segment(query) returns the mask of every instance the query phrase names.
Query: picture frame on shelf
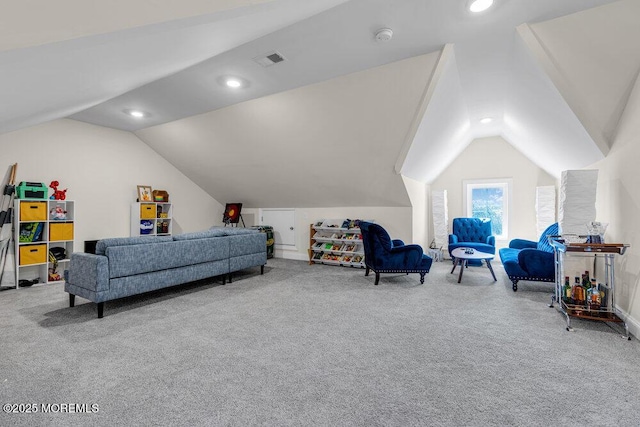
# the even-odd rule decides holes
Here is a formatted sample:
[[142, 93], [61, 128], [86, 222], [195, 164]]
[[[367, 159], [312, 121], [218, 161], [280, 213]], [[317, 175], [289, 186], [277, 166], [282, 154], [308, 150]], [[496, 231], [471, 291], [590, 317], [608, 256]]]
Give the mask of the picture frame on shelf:
[[152, 186], [139, 185], [137, 186], [138, 200], [140, 202], [151, 202], [153, 201], [152, 192]]

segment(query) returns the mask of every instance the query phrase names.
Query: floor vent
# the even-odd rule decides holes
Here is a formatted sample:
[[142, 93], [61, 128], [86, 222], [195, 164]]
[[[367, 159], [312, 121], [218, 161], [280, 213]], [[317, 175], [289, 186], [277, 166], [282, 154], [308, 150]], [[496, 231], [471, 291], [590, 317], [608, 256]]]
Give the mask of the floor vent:
[[264, 67], [268, 67], [275, 64], [285, 61], [285, 59], [279, 52], [275, 51], [265, 55], [261, 55], [257, 57], [253, 58], [253, 60]]

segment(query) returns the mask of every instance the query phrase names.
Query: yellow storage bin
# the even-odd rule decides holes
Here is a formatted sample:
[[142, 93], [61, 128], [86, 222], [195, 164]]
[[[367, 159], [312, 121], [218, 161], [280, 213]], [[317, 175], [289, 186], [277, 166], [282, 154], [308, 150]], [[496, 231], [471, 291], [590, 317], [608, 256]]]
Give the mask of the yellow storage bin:
[[68, 241], [74, 239], [74, 223], [50, 223], [49, 226], [50, 233], [49, 238], [50, 241]]
[[41, 202], [21, 201], [20, 204], [20, 221], [47, 221], [47, 202]]
[[44, 263], [47, 261], [47, 255], [46, 244], [40, 244], [36, 245], [26, 245], [20, 246], [19, 253], [19, 265], [24, 265]]
[[140, 218], [143, 219], [155, 219], [156, 217], [156, 205], [154, 204], [141, 204], [140, 207]]

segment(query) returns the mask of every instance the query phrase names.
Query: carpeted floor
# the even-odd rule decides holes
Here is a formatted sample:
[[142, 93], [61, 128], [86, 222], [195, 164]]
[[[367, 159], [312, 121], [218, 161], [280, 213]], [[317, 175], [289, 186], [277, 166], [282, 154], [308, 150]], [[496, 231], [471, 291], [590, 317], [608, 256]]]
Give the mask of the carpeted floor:
[[[493, 282], [486, 267], [469, 268], [459, 285], [449, 262], [435, 263], [423, 286], [416, 275], [383, 275], [379, 286], [373, 286], [373, 276], [364, 277], [364, 270], [307, 264], [299, 261], [271, 259], [262, 277], [256, 267], [236, 276], [232, 284], [202, 282], [105, 304], [105, 318], [97, 320], [95, 305], [79, 299], [75, 308], [68, 308], [68, 298], [61, 284], [0, 292], [0, 403], [36, 404], [37, 414], [0, 413], [0, 425], [90, 425], [377, 426], [542, 426], [638, 426], [640, 422], [640, 346], [637, 340], [626, 341], [608, 324], [574, 320], [575, 333], [566, 332], [564, 316], [548, 306], [551, 284], [522, 283], [515, 294], [501, 266], [495, 265], [498, 282]], [[97, 405], [97, 413], [65, 413], [62, 404]], [[43, 413], [41, 404], [50, 404], [54, 412]]]

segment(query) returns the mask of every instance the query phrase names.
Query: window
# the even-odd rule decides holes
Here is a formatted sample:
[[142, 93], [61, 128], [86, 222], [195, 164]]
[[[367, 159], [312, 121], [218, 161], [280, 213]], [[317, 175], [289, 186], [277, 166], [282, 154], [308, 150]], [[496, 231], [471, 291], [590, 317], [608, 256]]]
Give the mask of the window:
[[510, 188], [510, 180], [485, 180], [463, 181], [466, 206], [466, 213], [468, 217], [485, 218], [491, 219], [493, 233], [498, 240], [508, 240], [508, 234], [509, 198]]

